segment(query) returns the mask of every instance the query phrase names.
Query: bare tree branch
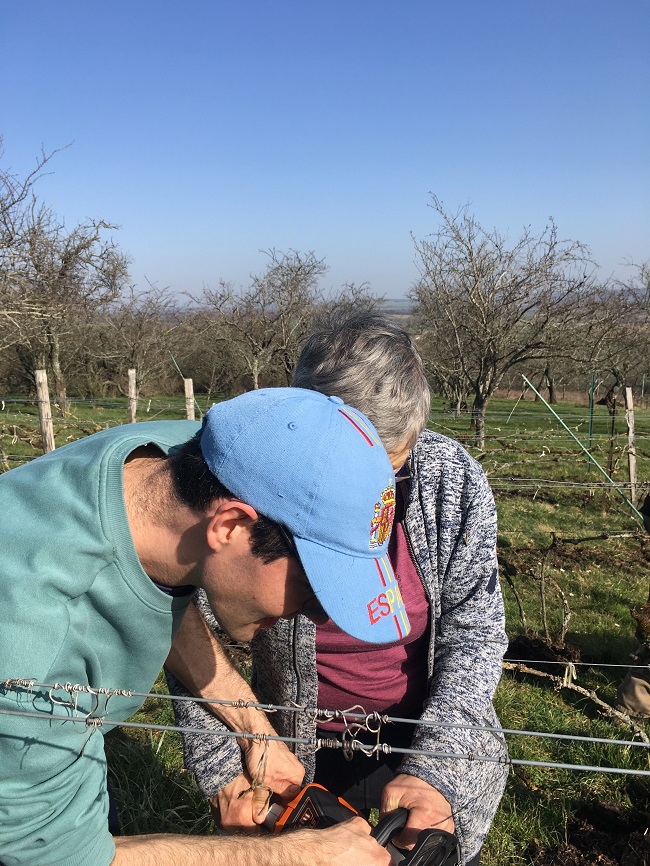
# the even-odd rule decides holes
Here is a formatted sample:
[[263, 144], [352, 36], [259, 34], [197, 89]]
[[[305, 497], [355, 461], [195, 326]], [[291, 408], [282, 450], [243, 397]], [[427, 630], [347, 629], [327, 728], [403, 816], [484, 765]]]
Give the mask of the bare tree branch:
[[470, 393], [474, 396], [473, 413], [478, 447], [483, 448], [485, 408], [506, 372], [526, 361], [548, 357], [553, 345], [549, 337], [550, 329], [571, 320], [579, 301], [593, 284], [588, 249], [580, 242], [560, 240], [553, 220], [538, 236], [526, 227], [520, 238], [511, 245], [497, 230], [486, 231], [469, 212], [467, 206], [451, 214], [434, 195], [432, 205], [441, 221], [440, 228], [429, 238], [415, 243], [421, 277], [410, 293], [426, 340], [426, 361], [433, 375], [456, 406]]

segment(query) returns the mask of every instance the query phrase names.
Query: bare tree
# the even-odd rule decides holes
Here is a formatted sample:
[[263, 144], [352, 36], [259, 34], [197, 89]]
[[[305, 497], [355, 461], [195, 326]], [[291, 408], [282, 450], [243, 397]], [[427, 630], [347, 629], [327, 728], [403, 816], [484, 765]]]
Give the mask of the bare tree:
[[[53, 154], [43, 152], [37, 161], [34, 169], [23, 178], [7, 169], [0, 169], [0, 351], [14, 345], [21, 330], [25, 306], [14, 282], [15, 275], [21, 271], [21, 257], [19, 251], [23, 244], [24, 235], [29, 215], [35, 202], [33, 187], [44, 173], [43, 169]], [[0, 160], [4, 155], [2, 135], [0, 136]]]
[[53, 388], [57, 404], [64, 410], [66, 405], [66, 385], [61, 356], [64, 339], [69, 334], [72, 321], [88, 316], [117, 297], [127, 276], [127, 260], [111, 239], [105, 240], [102, 234], [117, 227], [103, 221], [91, 221], [78, 225], [70, 231], [46, 208], [34, 209], [20, 241], [15, 245], [16, 265], [9, 279], [8, 293], [12, 300], [17, 343], [28, 349], [37, 367], [50, 367], [53, 379]]
[[0, 348], [20, 347], [20, 356], [34, 368], [50, 368], [57, 405], [65, 412], [67, 398], [61, 348], [74, 323], [113, 300], [119, 293], [127, 277], [128, 259], [106, 233], [118, 227], [102, 220], [88, 220], [69, 230], [50, 208], [38, 202], [32, 188], [50, 157], [44, 154], [33, 172], [22, 180], [7, 172], [0, 173], [0, 318], [2, 325]]
[[104, 367], [106, 376], [113, 390], [119, 393], [126, 393], [127, 371], [131, 368], [136, 368], [138, 394], [146, 393], [151, 394], [157, 391], [167, 392], [180, 382], [180, 376], [174, 366], [173, 360], [182, 348], [184, 341], [180, 331], [183, 320], [183, 311], [179, 309], [178, 300], [168, 288], [161, 288], [149, 282], [146, 288], [140, 290], [132, 286], [113, 302], [97, 323], [103, 338], [95, 351], [95, 357]]
[[607, 389], [602, 401], [614, 415], [616, 395], [622, 393], [626, 386], [632, 386], [647, 373], [650, 354], [650, 271], [647, 263], [635, 267], [635, 274], [626, 281], [616, 281], [602, 298], [597, 312], [592, 315], [590, 365], [592, 370], [597, 370]]
[[[0, 169], [0, 236], [5, 244], [9, 244], [14, 236], [20, 233], [25, 211], [24, 204], [33, 197], [34, 187], [38, 180], [47, 172], [43, 171], [52, 157], [61, 150], [57, 149], [47, 154], [43, 149], [36, 161], [35, 168], [22, 177], [8, 169]], [[4, 138], [0, 133], [0, 160], [4, 155]]]
[[228, 342], [241, 367], [249, 375], [253, 389], [259, 388], [261, 375], [276, 363], [280, 363], [288, 378], [299, 347], [308, 333], [314, 310], [322, 298], [318, 282], [328, 268], [312, 251], [305, 254], [291, 250], [286, 254], [271, 248], [266, 254], [269, 260], [264, 273], [252, 276], [248, 289], [236, 290], [229, 284], [222, 281], [216, 291], [205, 287], [201, 297], [194, 299], [203, 311], [206, 333], [209, 338]]
[[[467, 400], [471, 392], [471, 386], [466, 377], [460, 357], [454, 353], [453, 348], [440, 342], [436, 335], [425, 330], [418, 342], [418, 348], [423, 358], [427, 377], [435, 392], [442, 393], [448, 401], [450, 413], [456, 418], [460, 417], [462, 412], [467, 411]], [[445, 349], [452, 349], [443, 355]]]
[[580, 242], [559, 240], [552, 219], [541, 234], [535, 236], [528, 227], [512, 246], [497, 230], [485, 231], [466, 206], [452, 215], [434, 195], [432, 205], [442, 223], [431, 237], [415, 243], [421, 277], [410, 294], [418, 318], [429, 336], [431, 351], [427, 361], [441, 381], [460, 370], [473, 398], [472, 414], [476, 429], [476, 446], [484, 448], [486, 406], [504, 375], [515, 366], [531, 359], [547, 359], [552, 349], [551, 328], [570, 320], [581, 297], [591, 284], [589, 252]]
[[[311, 331], [330, 326], [341, 322], [357, 313], [372, 312], [380, 311], [384, 300], [383, 296], [378, 296], [373, 293], [369, 284], [365, 282], [358, 285], [353, 282], [346, 282], [340, 290], [327, 298], [323, 298], [315, 310], [311, 326]], [[294, 366], [298, 356], [296, 355]]]

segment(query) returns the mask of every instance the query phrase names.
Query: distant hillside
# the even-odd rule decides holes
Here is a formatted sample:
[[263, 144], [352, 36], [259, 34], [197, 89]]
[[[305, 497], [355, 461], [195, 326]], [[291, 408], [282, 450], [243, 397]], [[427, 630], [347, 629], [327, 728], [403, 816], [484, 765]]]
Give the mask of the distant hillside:
[[382, 313], [388, 316], [396, 318], [408, 318], [412, 312], [412, 303], [409, 299], [401, 298], [388, 298], [383, 301], [381, 309]]

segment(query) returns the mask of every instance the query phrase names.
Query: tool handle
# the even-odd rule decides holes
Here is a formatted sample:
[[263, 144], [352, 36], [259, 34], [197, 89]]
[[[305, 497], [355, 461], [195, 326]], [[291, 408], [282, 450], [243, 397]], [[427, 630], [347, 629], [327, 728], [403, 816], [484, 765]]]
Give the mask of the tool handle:
[[405, 826], [409, 813], [408, 809], [402, 808], [398, 808], [384, 816], [372, 830], [371, 836], [377, 840], [379, 844], [385, 847], [395, 834]]
[[460, 853], [456, 836], [443, 830], [434, 829], [422, 830], [419, 834], [415, 846], [409, 851], [397, 848], [389, 843], [394, 835], [405, 826], [409, 813], [407, 809], [400, 808], [385, 815], [373, 829], [371, 834], [379, 843], [390, 851], [393, 863], [399, 866], [460, 866]]

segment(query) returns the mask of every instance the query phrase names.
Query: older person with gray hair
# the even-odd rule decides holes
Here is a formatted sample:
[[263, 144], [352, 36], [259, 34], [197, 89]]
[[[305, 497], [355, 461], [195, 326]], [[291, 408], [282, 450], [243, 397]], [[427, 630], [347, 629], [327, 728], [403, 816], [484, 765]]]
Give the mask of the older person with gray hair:
[[[410, 630], [397, 631], [394, 641], [377, 646], [347, 637], [332, 621], [317, 625], [302, 615], [257, 635], [252, 644], [254, 693], [261, 702], [301, 705], [341, 711], [360, 704], [364, 711], [418, 722], [382, 724], [380, 741], [414, 751], [409, 754], [380, 754], [370, 759], [358, 751], [346, 756], [341, 752], [295, 744], [295, 756], [301, 763], [299, 771], [279, 748], [268, 755], [278, 772], [271, 770], [266, 782], [286, 799], [295, 782], [315, 780], [364, 811], [376, 806], [384, 813], [403, 806], [409, 810], [408, 823], [400, 835], [404, 844], [412, 843], [421, 829], [436, 827], [457, 833], [464, 866], [475, 866], [504, 789], [507, 773], [507, 750], [492, 703], [507, 642], [496, 555], [496, 513], [492, 494], [481, 467], [457, 442], [425, 428], [429, 416], [430, 396], [422, 361], [408, 333], [379, 315], [363, 314], [312, 335], [303, 347], [292, 384], [336, 396], [363, 412], [376, 427], [396, 473], [394, 523], [388, 551], [410, 621]], [[186, 765], [194, 771], [201, 789], [219, 811], [224, 827], [250, 826], [263, 820], [266, 806], [258, 800], [251, 810], [238, 796], [249, 779], [235, 744], [225, 738], [217, 750], [208, 738], [185, 736]], [[342, 737], [346, 720], [279, 710], [271, 720], [280, 735], [301, 738], [326, 737]], [[175, 709], [182, 725], [218, 726], [219, 722], [199, 705], [183, 703]], [[371, 620], [389, 612], [385, 598], [368, 607]], [[368, 746], [378, 738], [367, 735]]]

